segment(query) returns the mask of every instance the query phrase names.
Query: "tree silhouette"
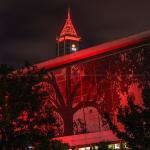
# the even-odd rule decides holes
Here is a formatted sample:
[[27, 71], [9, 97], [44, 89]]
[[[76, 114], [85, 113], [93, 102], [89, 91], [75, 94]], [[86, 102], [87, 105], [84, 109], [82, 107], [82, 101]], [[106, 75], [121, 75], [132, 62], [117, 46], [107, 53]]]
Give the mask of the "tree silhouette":
[[[73, 121], [73, 116], [78, 110], [83, 109], [83, 110], [88, 107], [94, 107], [98, 111], [101, 116], [100, 120], [103, 127], [105, 124], [107, 129], [106, 121], [102, 114], [106, 111], [109, 111], [113, 117], [114, 123], [116, 119], [117, 110], [117, 106], [121, 105], [123, 96], [125, 100], [130, 93], [129, 92], [130, 87], [134, 84], [142, 89], [146, 84], [149, 84], [149, 62], [148, 58], [150, 55], [149, 48], [146, 44], [146, 46], [137, 47], [125, 49], [116, 53], [107, 56], [103, 58], [96, 58], [95, 60], [89, 61], [74, 65], [62, 68], [52, 72], [48, 72], [49, 87], [49, 91], [53, 91], [49, 96], [49, 101], [53, 104], [55, 111], [57, 111], [61, 118], [63, 119], [61, 124], [65, 125], [64, 126], [64, 131], [65, 135], [73, 135], [73, 127], [75, 123]], [[85, 126], [86, 129], [86, 123]]]
[[45, 70], [37, 71], [36, 67], [27, 65], [25, 68], [15, 71], [10, 67], [6, 65], [0, 65], [0, 149], [24, 149], [30, 146], [34, 146], [36, 149], [36, 146], [49, 141], [53, 136], [53, 129], [55, 121], [52, 112], [52, 108], [46, 105], [46, 99], [48, 95], [47, 91], [45, 91], [44, 83], [46, 82], [45, 77]]
[[[87, 95], [87, 90], [84, 97], [84, 100], [82, 100], [82, 96], [84, 95], [81, 90], [82, 83], [80, 82], [85, 82], [86, 78], [85, 77], [81, 75], [81, 71], [83, 71], [82, 65], [77, 65], [75, 66], [67, 67], [62, 69], [60, 72], [63, 72], [64, 70], [64, 74], [62, 75], [64, 78], [64, 79], [61, 84], [60, 81], [60, 77], [57, 77], [57, 72], [51, 72], [48, 74], [48, 78], [50, 83], [49, 88], [49, 90], [54, 91], [50, 94], [49, 99], [54, 106], [54, 110], [56, 110], [60, 115], [63, 119], [64, 125], [64, 131], [65, 135], [69, 135], [73, 134], [73, 125], [74, 127], [73, 117], [74, 113], [78, 111], [80, 109], [84, 107], [92, 106], [96, 107], [96, 103], [94, 103], [91, 101], [85, 100], [89, 98], [90, 98], [90, 93], [89, 91]], [[76, 104], [77, 103], [75, 106], [74, 104], [76, 100], [76, 97], [78, 97]], [[75, 70], [75, 71], [73, 70], [74, 68]], [[90, 90], [90, 89], [91, 88], [87, 89]], [[62, 87], [63, 84], [63, 89]], [[69, 120], [69, 124], [68, 122]]]
[[119, 127], [118, 126], [113, 124], [110, 116], [109, 113], [106, 113], [105, 116], [110, 126], [111, 130], [115, 133], [117, 137], [127, 142], [130, 148], [131, 148], [134, 150], [148, 150], [150, 146], [150, 116], [149, 118], [150, 110], [150, 102], [149, 104], [150, 98], [150, 88], [145, 88], [143, 91], [143, 105], [142, 107], [135, 104], [133, 100], [133, 96], [128, 99], [128, 106], [124, 107], [119, 107], [118, 110], [117, 120], [123, 125], [123, 129], [119, 129]]

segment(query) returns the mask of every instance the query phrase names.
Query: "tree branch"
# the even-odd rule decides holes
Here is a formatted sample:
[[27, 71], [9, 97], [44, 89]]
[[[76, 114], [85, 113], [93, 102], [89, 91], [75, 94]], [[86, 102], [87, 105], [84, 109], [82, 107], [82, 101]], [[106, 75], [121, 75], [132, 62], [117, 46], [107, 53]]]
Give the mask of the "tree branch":
[[64, 99], [61, 93], [58, 85], [56, 81], [55, 75], [51, 72], [50, 71], [51, 77], [48, 75], [48, 78], [51, 84], [52, 84], [55, 91], [57, 97], [59, 101], [62, 106], [65, 106]]

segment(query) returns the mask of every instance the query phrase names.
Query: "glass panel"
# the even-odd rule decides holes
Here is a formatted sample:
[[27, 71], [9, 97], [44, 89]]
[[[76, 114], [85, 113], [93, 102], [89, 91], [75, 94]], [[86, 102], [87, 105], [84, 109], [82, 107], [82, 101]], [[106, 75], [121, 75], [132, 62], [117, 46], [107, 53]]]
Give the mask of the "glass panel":
[[68, 135], [94, 132], [103, 131], [109, 130], [109, 127], [103, 115], [104, 111], [110, 112], [113, 122], [121, 129], [122, 127], [117, 121], [116, 117], [117, 113], [117, 107], [120, 105], [125, 106], [127, 103], [127, 97], [130, 95], [134, 95], [137, 104], [142, 104], [141, 93], [140, 85], [145, 85], [150, 83], [148, 76], [146, 76], [149, 66], [148, 61], [150, 54], [150, 47], [141, 45], [126, 49], [118, 50], [115, 52], [107, 54], [108, 55], [98, 56], [91, 60], [84, 62], [77, 63], [70, 66], [66, 66], [64, 67], [49, 73], [50, 79], [51, 79], [50, 84], [50, 101], [53, 102], [55, 110], [59, 115], [60, 123], [57, 123], [62, 127], [58, 127], [61, 131], [59, 129], [57, 135]]

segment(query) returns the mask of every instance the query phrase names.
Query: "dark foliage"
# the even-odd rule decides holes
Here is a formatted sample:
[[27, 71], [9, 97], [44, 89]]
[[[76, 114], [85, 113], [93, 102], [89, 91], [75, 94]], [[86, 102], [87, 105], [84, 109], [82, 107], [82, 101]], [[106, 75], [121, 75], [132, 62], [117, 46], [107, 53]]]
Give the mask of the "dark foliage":
[[42, 145], [43, 149], [51, 146], [49, 141], [53, 136], [53, 129], [55, 122], [53, 115], [51, 106], [46, 104], [46, 99], [48, 95], [47, 91], [46, 91], [44, 86], [46, 82], [45, 75], [45, 70], [37, 70], [37, 68], [33, 66], [28, 65], [24, 68], [17, 71], [13, 71], [13, 69], [6, 65], [0, 65], [0, 149], [25, 149], [31, 145], [36, 148]]
[[134, 150], [148, 150], [150, 147], [150, 88], [145, 88], [143, 91], [143, 106], [141, 106], [141, 107], [135, 104], [133, 100], [133, 96], [128, 99], [128, 106], [124, 107], [119, 107], [118, 110], [117, 121], [121, 123], [123, 126], [124, 130], [120, 130], [117, 125], [115, 125], [113, 124], [111, 119], [110, 114], [106, 113], [105, 116], [108, 122], [111, 129], [116, 135], [119, 138], [127, 142], [130, 148], [131, 148]]

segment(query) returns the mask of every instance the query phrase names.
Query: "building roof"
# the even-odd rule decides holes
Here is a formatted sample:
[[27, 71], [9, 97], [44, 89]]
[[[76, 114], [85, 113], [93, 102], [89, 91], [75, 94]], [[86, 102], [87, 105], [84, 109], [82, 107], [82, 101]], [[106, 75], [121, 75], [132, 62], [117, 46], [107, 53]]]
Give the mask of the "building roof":
[[60, 36], [64, 36], [69, 35], [77, 37], [77, 33], [72, 22], [70, 12], [70, 7], [68, 10], [68, 14], [65, 25], [64, 26], [60, 34]]
[[104, 131], [92, 133], [87, 133], [76, 135], [65, 136], [63, 137], [54, 138], [55, 140], [59, 140], [63, 143], [65, 143], [70, 144], [68, 145], [72, 147], [75, 146], [79, 146], [94, 144], [102, 142], [112, 142], [121, 141], [121, 140], [117, 138], [115, 134], [110, 130], [106, 130], [108, 131]]
[[56, 38], [57, 41], [61, 42], [65, 40], [69, 40], [80, 41], [80, 37], [78, 36], [76, 31], [72, 22], [70, 11], [70, 7], [68, 10], [68, 13], [66, 21], [64, 26], [59, 36], [59, 37]]
[[117, 40], [113, 40], [115, 41], [108, 42], [95, 46], [85, 49], [78, 51], [74, 53], [63, 56], [57, 57], [53, 59], [47, 60], [49, 61], [42, 62], [36, 65], [39, 69], [44, 68], [48, 70], [51, 70], [59, 68], [64, 66], [73, 64], [79, 62], [87, 60], [97, 56], [101, 56], [105, 54], [112, 53], [118, 50], [119, 49], [128, 47], [136, 45], [142, 43], [146, 41], [150, 41], [150, 30], [137, 34]]

